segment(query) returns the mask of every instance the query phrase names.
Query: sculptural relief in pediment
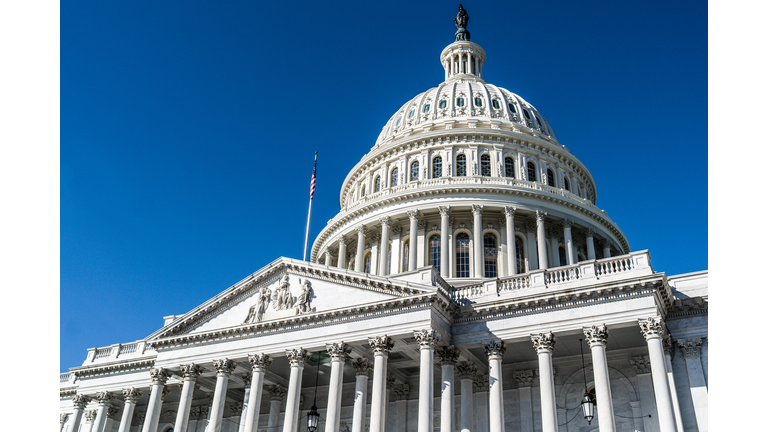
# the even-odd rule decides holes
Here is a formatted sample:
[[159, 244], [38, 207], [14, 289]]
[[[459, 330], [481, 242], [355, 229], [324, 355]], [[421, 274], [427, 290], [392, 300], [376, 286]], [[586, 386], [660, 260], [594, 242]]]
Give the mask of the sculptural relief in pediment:
[[298, 279], [300, 287], [300, 291], [295, 297], [292, 293], [290, 287], [290, 276], [286, 273], [280, 280], [277, 286], [271, 290], [265, 286], [261, 287], [256, 297], [256, 303], [251, 306], [243, 324], [251, 324], [260, 322], [269, 308], [277, 312], [282, 311], [294, 311], [294, 315], [298, 315], [313, 312], [317, 309], [310, 306], [313, 295], [311, 283], [308, 279]]

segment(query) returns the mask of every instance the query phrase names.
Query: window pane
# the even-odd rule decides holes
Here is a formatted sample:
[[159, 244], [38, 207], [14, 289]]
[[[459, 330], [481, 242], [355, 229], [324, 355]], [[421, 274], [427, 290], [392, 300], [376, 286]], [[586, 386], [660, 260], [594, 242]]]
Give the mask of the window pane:
[[426, 104], [423, 109], [423, 113], [428, 113], [430, 109], [430, 104]]
[[484, 277], [489, 278], [494, 278], [498, 276], [497, 261], [497, 244], [495, 236], [489, 233], [484, 235]]
[[469, 278], [469, 236], [465, 233], [459, 233], [456, 237], [456, 278]]
[[463, 154], [461, 154], [457, 156], [457, 164], [456, 175], [459, 176], [466, 176], [466, 156]]
[[378, 175], [375, 180], [375, 192], [379, 192], [380, 190], [380, 178]]
[[408, 271], [409, 261], [409, 239], [404, 242], [403, 250], [402, 271]]
[[397, 186], [398, 184], [398, 168], [394, 168], [392, 171], [391, 175], [391, 179], [390, 186]]
[[522, 239], [516, 236], [515, 241], [515, 255], [517, 270], [518, 273], [525, 273], [525, 260], [523, 252]]
[[527, 165], [527, 176], [529, 181], [536, 181], [536, 173], [535, 166], [532, 162], [528, 162]]
[[564, 266], [568, 264], [567, 263], [566, 252], [564, 248], [560, 247], [559, 250], [559, 256], [560, 266]]
[[439, 155], [433, 159], [433, 167], [432, 178], [438, 178], [442, 176], [442, 159]]
[[494, 109], [499, 109], [500, 107], [499, 101], [496, 99], [495, 98], [492, 102], [492, 105]]
[[570, 186], [569, 181], [567, 177], [564, 177], [564, 185], [565, 189], [569, 191], [570, 193]]
[[371, 256], [370, 252], [365, 256], [364, 261], [364, 272], [366, 273], [370, 273], [371, 267]]
[[458, 98], [457, 101], [457, 106], [462, 107], [464, 106], [464, 98]]
[[361, 197], [364, 197], [365, 195], [365, 185], [362, 185], [361, 192]]
[[514, 161], [512, 157], [506, 157], [505, 160], [505, 176], [507, 177], [514, 178]]
[[447, 105], [447, 101], [445, 100], [441, 100], [439, 103], [439, 108], [441, 109], [445, 109]]
[[491, 169], [490, 156], [484, 153], [481, 157], [481, 175], [483, 176], [487, 176], [487, 177], [491, 176]]
[[551, 169], [547, 169], [547, 184], [552, 187], [554, 187], [555, 186], [554, 177], [553, 171]]
[[411, 181], [415, 181], [419, 179], [419, 163], [420, 162], [416, 161], [411, 164], [411, 172], [410, 179]]
[[482, 99], [478, 97], [476, 98], [475, 99], [475, 105], [479, 107], [483, 106], [482, 105]]
[[509, 109], [511, 113], [516, 113], [516, 111], [515, 107], [513, 103], [509, 103], [508, 106]]
[[440, 247], [441, 239], [440, 235], [434, 235], [430, 237], [429, 246], [429, 260], [428, 265], [433, 266], [439, 273], [440, 269], [440, 254], [441, 252]]
[[415, 109], [411, 109], [408, 115], [408, 119], [411, 119], [413, 116], [415, 112]]
[[398, 117], [398, 118], [396, 122], [396, 126], [398, 126], [400, 123], [402, 116]]

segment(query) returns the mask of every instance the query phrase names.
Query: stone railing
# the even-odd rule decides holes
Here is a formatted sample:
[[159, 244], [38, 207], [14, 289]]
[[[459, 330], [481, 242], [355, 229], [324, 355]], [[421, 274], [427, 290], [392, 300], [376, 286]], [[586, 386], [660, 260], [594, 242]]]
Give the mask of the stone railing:
[[60, 384], [68, 383], [73, 374], [69, 372], [65, 373], [61, 373], [60, 376]]
[[459, 306], [472, 303], [487, 295], [496, 297], [508, 292], [521, 292], [532, 289], [548, 289], [569, 288], [592, 281], [609, 281], [644, 275], [654, 274], [650, 264], [650, 254], [646, 250], [615, 257], [598, 260], [583, 261], [573, 265], [541, 270], [534, 270], [527, 273], [453, 287], [452, 298]]
[[139, 357], [143, 355], [149, 355], [154, 353], [154, 349], [147, 346], [146, 341], [138, 341], [133, 343], [123, 344], [115, 344], [108, 347], [92, 348], [88, 350], [88, 354], [84, 365], [89, 364], [113, 361], [119, 358], [124, 358]]

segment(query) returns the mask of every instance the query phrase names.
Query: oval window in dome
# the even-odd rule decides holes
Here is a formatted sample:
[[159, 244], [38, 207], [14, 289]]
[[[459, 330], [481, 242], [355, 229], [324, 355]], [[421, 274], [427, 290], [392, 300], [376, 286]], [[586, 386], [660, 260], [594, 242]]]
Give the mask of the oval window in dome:
[[531, 118], [528, 112], [529, 111], [524, 109], [523, 112], [526, 118], [530, 120]]
[[474, 101], [475, 101], [475, 105], [479, 107], [482, 107], [482, 99], [478, 97], [476, 97]]
[[462, 107], [464, 106], [464, 98], [457, 98], [457, 106]]
[[492, 101], [492, 105], [494, 109], [499, 109], [500, 107], [499, 101], [497, 99], [493, 99]]
[[509, 104], [508, 102], [508, 107], [511, 113], [516, 113], [516, 110], [514, 104], [510, 102]]
[[399, 125], [401, 121], [402, 117], [401, 115], [400, 118], [399, 116], [396, 122], [396, 126], [400, 126]]
[[447, 101], [445, 100], [441, 100], [439, 103], [439, 108], [441, 109], [445, 109], [447, 105]]
[[430, 104], [426, 104], [423, 109], [423, 113], [428, 113], [430, 109]]
[[408, 119], [411, 119], [413, 116], [415, 112], [415, 109], [411, 109], [408, 115]]

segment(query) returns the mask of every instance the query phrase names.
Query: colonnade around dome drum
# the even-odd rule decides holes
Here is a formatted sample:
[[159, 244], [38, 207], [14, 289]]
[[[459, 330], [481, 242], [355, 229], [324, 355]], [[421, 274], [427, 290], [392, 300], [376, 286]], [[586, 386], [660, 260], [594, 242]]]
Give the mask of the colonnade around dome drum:
[[[511, 206], [468, 205], [442, 205], [432, 209], [410, 210], [399, 213], [390, 213], [374, 221], [354, 226], [334, 240], [328, 242], [316, 261], [328, 265], [383, 276], [410, 271], [426, 266], [434, 266], [444, 279], [457, 279], [451, 282], [459, 282], [464, 278], [474, 279], [504, 277], [536, 270], [576, 264], [581, 261], [607, 258], [624, 253], [614, 246], [604, 233], [598, 234], [589, 225], [564, 218], [549, 217], [545, 211], [518, 210]], [[469, 267], [463, 272], [463, 264]], [[494, 263], [497, 270], [491, 271]]]

